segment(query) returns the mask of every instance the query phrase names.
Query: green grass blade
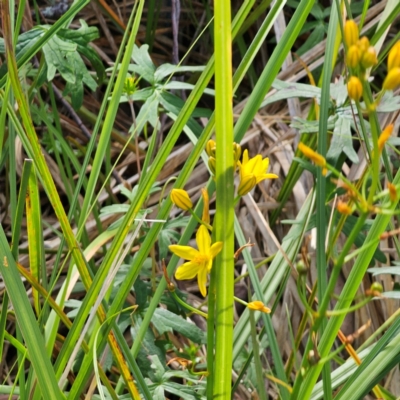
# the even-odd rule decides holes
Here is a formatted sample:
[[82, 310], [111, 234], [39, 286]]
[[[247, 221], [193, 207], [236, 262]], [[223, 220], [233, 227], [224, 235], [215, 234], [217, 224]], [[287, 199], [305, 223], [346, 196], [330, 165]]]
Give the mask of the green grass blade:
[[[328, 122], [330, 103], [330, 87], [333, 68], [335, 59], [334, 55], [336, 50], [335, 42], [337, 38], [338, 24], [338, 14], [339, 10], [336, 9], [336, 3], [334, 2], [331, 9], [330, 19], [328, 31], [327, 42], [322, 80], [320, 108], [318, 141], [317, 145], [318, 153], [325, 157], [326, 155], [328, 143]], [[326, 195], [326, 179], [323, 174], [323, 170], [319, 167], [317, 170], [316, 195], [316, 214], [317, 244], [316, 248], [317, 254], [316, 259], [317, 263], [318, 295], [319, 299], [322, 299], [326, 291], [328, 278], [327, 273], [327, 264], [325, 247], [327, 230], [327, 225], [325, 209]], [[331, 376], [330, 364], [329, 362], [324, 365], [323, 374], [324, 389], [327, 400], [332, 399]], [[327, 322], [326, 317], [321, 321], [320, 334], [326, 329]]]
[[[232, 155], [233, 135], [233, 118], [232, 101], [233, 97], [232, 80], [231, 17], [230, 0], [217, 1], [214, 5], [215, 82], [215, 119], [216, 141], [216, 156], [217, 162], [215, 180], [216, 178], [216, 211], [213, 235], [216, 241], [223, 243], [223, 248], [217, 256], [214, 264], [216, 280], [215, 285], [216, 293], [209, 294], [216, 297], [215, 324], [215, 367], [213, 377], [213, 398], [231, 398], [232, 343], [233, 337], [234, 278], [234, 231], [233, 227], [234, 217], [234, 160]], [[207, 322], [214, 327], [214, 319]]]
[[[375, 251], [379, 243], [380, 235], [384, 232], [390, 221], [392, 215], [377, 215], [368, 233], [365, 243], [365, 249], [360, 253], [353, 266], [342, 291], [334, 310], [343, 310], [348, 308], [351, 304], [356, 295], [358, 289], [366, 271], [369, 266]], [[338, 316], [331, 318], [323, 335], [322, 335], [318, 349], [321, 358], [327, 357], [335, 340], [346, 313]], [[318, 364], [310, 369], [298, 395], [302, 398], [308, 398], [323, 366]], [[400, 184], [400, 171], [395, 176], [393, 183], [395, 185]], [[397, 206], [397, 202], [393, 202], [390, 208], [392, 210]], [[373, 245], [368, 244], [373, 243]]]
[[[278, 344], [277, 338], [272, 323], [272, 317], [268, 314], [262, 313], [258, 313], [258, 318], [257, 319], [261, 317], [266, 330], [267, 335], [278, 379], [287, 384], [287, 381], [284, 366], [282, 360], [282, 356]], [[254, 300], [259, 300], [267, 303], [261, 284], [260, 284], [256, 270], [248, 248], [245, 248], [242, 254], [248, 267], [250, 279], [255, 292], [254, 296]], [[238, 219], [235, 216], [235, 230], [236, 238], [240, 246], [244, 246], [246, 244], [246, 240], [244, 236]], [[282, 399], [289, 399], [289, 392], [285, 386], [279, 385], [279, 389]], [[247, 310], [247, 318], [251, 317], [251, 311]], [[247, 328], [246, 333], [242, 333], [242, 339], [249, 332]]]
[[58, 387], [54, 372], [46, 351], [44, 340], [41, 334], [29, 300], [26, 293], [26, 290], [22, 282], [13, 256], [8, 245], [6, 237], [2, 227], [0, 225], [0, 271], [15, 312], [16, 317], [30, 357], [33, 368], [34, 368], [43, 397], [49, 399], [64, 399], [65, 397]]
[[[302, 239], [305, 233], [308, 222], [314, 207], [315, 197], [315, 193], [310, 193], [303, 205], [296, 219], [297, 223], [293, 225], [283, 241], [281, 247], [290, 260], [294, 260], [300, 247]], [[260, 283], [262, 291], [262, 298], [264, 303], [268, 303], [280, 285], [286, 274], [288, 266], [286, 260], [279, 251], [269, 267], [267, 272]], [[234, 329], [234, 340], [233, 355], [235, 361], [250, 335], [249, 316], [249, 310], [245, 309]], [[253, 300], [258, 300], [255, 296]]]
[[235, 140], [244, 136], [245, 132], [253, 121], [253, 119], [266, 95], [270, 89], [272, 84], [278, 73], [294, 42], [297, 38], [304, 23], [314, 3], [314, 0], [301, 0], [281, 39], [272, 54], [244, 108], [234, 128], [235, 136]]

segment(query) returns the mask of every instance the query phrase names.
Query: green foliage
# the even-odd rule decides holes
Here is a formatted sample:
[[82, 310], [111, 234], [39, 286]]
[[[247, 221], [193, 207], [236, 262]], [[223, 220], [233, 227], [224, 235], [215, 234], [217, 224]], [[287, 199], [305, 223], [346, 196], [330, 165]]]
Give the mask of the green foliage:
[[[64, 90], [64, 94], [71, 94], [72, 105], [76, 110], [81, 107], [83, 100], [83, 84], [86, 84], [90, 89], [94, 91], [104, 78], [104, 67], [97, 53], [88, 44], [99, 37], [97, 28], [88, 26], [84, 20], [80, 20], [81, 28], [76, 30], [62, 29], [47, 42], [42, 48], [45, 61], [45, 69], [40, 73], [50, 82], [53, 80], [57, 71], [59, 72], [66, 82], [66, 86]], [[20, 35], [16, 49], [17, 58], [22, 56], [52, 27], [48, 25], [42, 25], [36, 27], [30, 31]], [[96, 71], [98, 84], [92, 77], [84, 63], [82, 56], [89, 60]], [[5, 53], [4, 40], [0, 38], [0, 53]], [[0, 71], [0, 77], [5, 73]]]
[[[360, 399], [373, 391], [376, 398], [396, 399], [388, 384], [399, 363], [399, 264], [394, 260], [400, 253], [397, 236], [400, 177], [397, 153], [400, 140], [394, 135], [383, 144], [379, 135], [400, 109], [400, 96], [391, 91], [379, 91], [386, 70], [381, 66], [399, 35], [395, 33], [399, 2], [387, 0], [379, 17], [369, 18], [370, 2], [333, 2], [328, 8], [324, 2], [307, 0], [245, 1], [230, 15], [231, 2], [185, 4], [189, 19], [180, 25], [179, 52], [187, 43], [186, 24], [195, 32], [208, 31], [217, 33], [211, 42], [199, 33], [179, 66], [164, 62], [170, 38], [157, 29], [164, 17], [162, 6], [155, 1], [146, 2], [147, 15], [142, 15], [145, 2], [141, 0], [110, 17], [124, 34], [121, 42], [114, 26], [107, 27], [120, 51], [117, 56], [106, 50], [101, 58], [90, 44], [100, 37], [99, 29], [75, 17], [88, 1], [77, 1], [55, 24], [39, 25], [18, 35], [26, 11], [20, 1], [15, 17], [3, 1], [0, 80], [0, 164], [4, 177], [1, 184], [0, 270], [5, 287], [0, 318], [0, 354], [14, 381], [11, 386], [6, 379], [0, 391], [26, 398], [162, 399], [172, 397], [187, 399], [232, 398], [246, 391], [266, 400], [265, 380], [269, 380], [268, 396], [286, 399]], [[206, 207], [202, 197], [190, 212], [177, 213], [161, 186], [168, 187], [173, 177], [174, 189], [206, 187], [210, 200], [212, 242], [222, 241], [222, 249], [211, 271], [207, 298], [197, 297], [195, 286], [176, 285], [174, 273], [181, 260], [168, 251], [171, 244], [191, 247]], [[378, 54], [379, 64], [370, 71], [342, 67], [345, 54], [337, 54], [343, 14], [338, 5], [367, 23], [372, 42]], [[280, 180], [253, 190], [244, 199], [235, 198], [231, 158], [233, 137], [250, 151], [270, 154], [270, 167]], [[323, 63], [317, 86], [299, 82], [304, 65], [297, 61], [289, 78], [277, 79], [290, 52], [311, 54], [326, 37], [323, 58], [307, 64], [308, 72], [315, 74], [315, 65]], [[373, 327], [355, 326], [353, 350], [363, 362], [358, 366], [347, 353], [351, 337], [343, 339], [340, 329], [345, 317], [362, 309], [355, 320], [371, 315]], [[363, 84], [363, 101], [350, 103], [346, 83], [349, 76], [359, 76]], [[206, 145], [216, 131], [216, 174], [208, 180]], [[308, 160], [297, 151], [292, 160], [290, 128], [300, 131], [299, 140], [308, 146]], [[287, 25], [279, 42], [267, 41], [283, 10]], [[260, 254], [267, 253], [268, 259], [256, 261], [247, 247], [249, 223]], [[287, 120], [281, 115], [289, 99], [300, 102], [302, 113]], [[271, 315], [246, 308], [246, 301], [261, 301], [271, 309]], [[381, 296], [364, 285], [375, 279], [385, 286]], [[147, 41], [138, 48], [136, 34], [145, 21]], [[240, 41], [240, 60], [233, 49], [235, 71], [231, 70], [231, 42]], [[234, 314], [234, 279], [238, 290], [243, 309]], [[393, 248], [390, 261], [379, 245], [384, 237]], [[201, 11], [209, 23], [215, 11], [214, 25], [204, 27], [196, 14]], [[359, 165], [364, 169], [350, 182], [347, 171]], [[105, 79], [103, 60], [112, 58], [109, 79]], [[63, 103], [51, 83], [64, 84]], [[351, 216], [334, 208], [340, 202], [349, 207]], [[270, 212], [270, 205], [278, 189], [277, 210]], [[203, 262], [192, 248], [191, 260], [194, 264]], [[249, 73], [254, 80], [250, 88], [244, 79]], [[105, 92], [91, 94], [106, 82]], [[64, 102], [68, 102], [80, 113], [74, 114]], [[36, 54], [40, 65], [28, 63]], [[285, 203], [293, 193], [297, 203]], [[233, 255], [240, 245], [242, 251], [234, 261]], [[298, 197], [299, 186], [304, 188], [304, 197]], [[204, 54], [212, 41], [213, 53]], [[312, 174], [300, 179], [304, 169]], [[147, 137], [149, 124], [152, 128], [150, 141]], [[117, 21], [130, 14], [129, 21]], [[9, 46], [15, 33], [15, 47]], [[340, 275], [347, 278], [338, 286]]]
[[[171, 81], [172, 75], [177, 73], [192, 72], [201, 72], [205, 68], [201, 66], [177, 66], [169, 64], [163, 64], [157, 68], [153, 63], [148, 52], [149, 46], [143, 44], [140, 48], [135, 45], [132, 55], [134, 64], [130, 64], [128, 68], [129, 72], [140, 76], [140, 81], [143, 79], [148, 82], [151, 86], [138, 90], [132, 94], [122, 96], [120, 102], [133, 101], [144, 101], [136, 118], [136, 123], [132, 124], [131, 131], [141, 132], [145, 124], [148, 122], [155, 128], [159, 117], [159, 107], [161, 107], [168, 113], [177, 116], [183, 108], [184, 102], [176, 95], [170, 92], [174, 90], [193, 90], [194, 85], [185, 82], [177, 81]], [[209, 110], [197, 108], [192, 114], [187, 124], [190, 129], [198, 135], [200, 134], [201, 128], [193, 118], [198, 117], [209, 117], [211, 114]], [[213, 91], [205, 89], [203, 93], [213, 94]]]

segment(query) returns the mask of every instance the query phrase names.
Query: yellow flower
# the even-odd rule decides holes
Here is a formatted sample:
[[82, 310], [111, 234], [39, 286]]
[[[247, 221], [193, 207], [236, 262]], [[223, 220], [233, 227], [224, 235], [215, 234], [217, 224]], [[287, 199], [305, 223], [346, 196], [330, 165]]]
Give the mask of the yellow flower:
[[394, 68], [399, 68], [400, 66], [400, 41], [397, 41], [394, 45], [389, 52], [388, 59], [388, 71], [389, 71]]
[[186, 280], [195, 278], [197, 274], [198, 285], [201, 293], [205, 298], [207, 294], [206, 284], [207, 282], [207, 275], [210, 271], [212, 267], [212, 260], [221, 250], [223, 246], [223, 242], [217, 242], [211, 245], [211, 239], [207, 229], [205, 226], [201, 225], [198, 230], [196, 236], [196, 242], [199, 250], [197, 250], [189, 246], [171, 245], [169, 247], [170, 251], [183, 259], [190, 260], [179, 267], [178, 268], [175, 274], [175, 278], [179, 280]]
[[309, 147], [304, 144], [305, 143], [300, 142], [298, 146], [299, 150], [308, 158], [312, 160], [315, 164], [324, 168], [326, 166], [326, 162], [325, 158], [316, 152], [314, 151]]
[[359, 38], [359, 33], [358, 26], [355, 22], [354, 20], [349, 20], [345, 22], [344, 31], [344, 37], [347, 47], [349, 47], [357, 43], [357, 42]]
[[388, 73], [388, 74], [385, 79], [383, 85], [383, 89], [386, 90], [391, 90], [395, 89], [399, 84], [400, 86], [400, 68], [398, 67], [393, 67]]
[[349, 80], [347, 86], [349, 98], [355, 101], [359, 101], [362, 95], [363, 91], [363, 87], [361, 82], [359, 78], [354, 76], [351, 76]]
[[267, 307], [265, 306], [263, 302], [259, 301], [254, 301], [247, 304], [248, 309], [260, 311], [265, 313], [269, 313], [272, 311]]
[[387, 141], [390, 137], [394, 127], [393, 124], [389, 124], [382, 132], [378, 139], [378, 144], [379, 152], [382, 152], [384, 146]]
[[243, 154], [243, 157], [241, 163], [239, 160], [238, 165], [240, 169], [240, 181], [238, 189], [238, 195], [243, 196], [249, 192], [255, 185], [262, 181], [266, 179], [275, 179], [279, 177], [276, 174], [266, 173], [268, 169], [269, 165], [269, 158], [262, 159], [262, 156], [259, 154], [253, 158], [249, 159], [248, 154], [248, 150], [246, 149]]
[[172, 189], [171, 193], [170, 194], [171, 201], [178, 207], [182, 209], [187, 211], [193, 207], [193, 205], [188, 194], [185, 190], [181, 189]]

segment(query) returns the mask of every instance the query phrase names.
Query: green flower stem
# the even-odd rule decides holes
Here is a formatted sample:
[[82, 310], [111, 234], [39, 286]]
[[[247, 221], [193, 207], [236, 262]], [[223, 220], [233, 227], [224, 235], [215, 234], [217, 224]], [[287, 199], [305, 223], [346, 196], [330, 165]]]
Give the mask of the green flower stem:
[[178, 303], [184, 307], [192, 312], [200, 315], [204, 317], [204, 318], [208, 318], [208, 315], [205, 313], [191, 306], [187, 303], [182, 300], [176, 293], [175, 291], [170, 291], [171, 294]]
[[326, 312], [326, 316], [331, 317], [349, 313], [357, 310], [361, 308], [367, 304], [372, 300], [372, 296], [369, 296], [359, 303], [356, 304], [356, 305], [346, 308], [347, 309], [328, 311]]
[[195, 218], [198, 223], [204, 225], [208, 230], [212, 232], [213, 228], [211, 225], [201, 219], [200, 218], [193, 210], [194, 209], [188, 209], [189, 213]]
[[[220, 399], [231, 399], [231, 382], [233, 335], [234, 258], [234, 190], [233, 173], [234, 169], [232, 153], [233, 135], [233, 121], [232, 98], [233, 94], [232, 77], [231, 50], [232, 39], [231, 32], [231, 4], [229, 0], [221, 0], [214, 3], [215, 79], [216, 147], [216, 214], [214, 222], [216, 241], [222, 241], [224, 245], [215, 262], [216, 307], [215, 360], [215, 365], [213, 387], [213, 397]], [[213, 351], [209, 347], [208, 352]]]

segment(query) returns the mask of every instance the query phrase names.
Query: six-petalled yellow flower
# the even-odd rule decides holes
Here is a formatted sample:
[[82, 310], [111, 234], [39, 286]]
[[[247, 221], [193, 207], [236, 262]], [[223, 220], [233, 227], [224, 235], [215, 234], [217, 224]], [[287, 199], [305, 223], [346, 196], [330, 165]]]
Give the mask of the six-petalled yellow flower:
[[243, 154], [242, 162], [238, 162], [240, 173], [240, 181], [238, 189], [238, 195], [243, 196], [252, 190], [255, 185], [262, 181], [266, 179], [275, 179], [279, 177], [276, 174], [268, 173], [267, 172], [269, 164], [269, 158], [262, 159], [262, 156], [259, 154], [249, 160], [248, 152], [247, 148]]
[[186, 280], [195, 278], [197, 274], [198, 285], [201, 293], [205, 298], [207, 294], [206, 284], [207, 282], [207, 276], [212, 267], [212, 262], [215, 257], [221, 250], [223, 246], [223, 242], [218, 242], [211, 244], [211, 238], [207, 229], [205, 226], [201, 225], [198, 230], [196, 236], [196, 241], [198, 248], [198, 250], [188, 246], [174, 245], [170, 245], [169, 248], [171, 252], [180, 257], [189, 261], [180, 266], [175, 273], [175, 278], [179, 280]]

